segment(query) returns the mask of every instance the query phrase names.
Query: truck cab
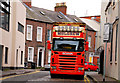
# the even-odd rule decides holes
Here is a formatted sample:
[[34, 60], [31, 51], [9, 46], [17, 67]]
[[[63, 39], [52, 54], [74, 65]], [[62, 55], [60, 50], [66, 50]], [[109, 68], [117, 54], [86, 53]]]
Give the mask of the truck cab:
[[51, 49], [51, 57], [50, 70], [50, 74], [52, 78], [57, 76], [58, 75], [75, 75], [83, 79], [84, 79], [84, 63], [85, 57], [84, 59], [85, 53], [85, 49], [87, 52], [88, 46], [88, 44], [85, 39], [85, 25], [78, 23], [56, 23], [53, 28], [53, 36], [52, 45], [51, 45], [49, 40], [48, 42], [48, 49]]

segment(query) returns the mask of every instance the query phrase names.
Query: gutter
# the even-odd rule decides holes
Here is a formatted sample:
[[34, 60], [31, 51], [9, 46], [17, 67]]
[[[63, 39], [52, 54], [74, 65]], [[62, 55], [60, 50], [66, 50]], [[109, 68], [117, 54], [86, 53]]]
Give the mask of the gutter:
[[43, 23], [54, 24], [52, 22], [48, 22], [42, 21], [36, 19], [26, 18], [26, 20], [29, 20], [39, 22]]
[[108, 8], [112, 2], [112, 0], [109, 0], [108, 4], [105, 10], [105, 13], [108, 9]]

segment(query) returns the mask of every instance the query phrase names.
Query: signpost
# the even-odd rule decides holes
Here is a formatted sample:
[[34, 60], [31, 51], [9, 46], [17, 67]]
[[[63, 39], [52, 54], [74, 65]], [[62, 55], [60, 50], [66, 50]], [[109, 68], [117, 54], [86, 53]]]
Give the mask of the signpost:
[[104, 41], [106, 45], [105, 46], [105, 54], [104, 65], [103, 78], [104, 83], [105, 81], [105, 70], [106, 68], [105, 69], [106, 65], [105, 67], [106, 63], [106, 59], [107, 47], [107, 42], [111, 41], [110, 40], [110, 36], [111, 28], [111, 24], [107, 23], [105, 24], [104, 25]]

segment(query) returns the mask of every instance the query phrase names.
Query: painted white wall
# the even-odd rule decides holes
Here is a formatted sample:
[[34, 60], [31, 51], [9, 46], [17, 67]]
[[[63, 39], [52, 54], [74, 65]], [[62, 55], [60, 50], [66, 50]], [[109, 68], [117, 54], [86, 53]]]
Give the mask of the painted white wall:
[[[116, 33], [116, 29], [115, 28], [117, 27], [113, 26], [114, 31], [112, 32], [114, 32], [113, 37], [113, 44], [114, 42], [113, 46], [112, 61], [111, 63], [110, 60], [110, 53], [111, 55], [110, 50], [111, 52], [111, 47], [110, 43], [108, 43], [107, 48], [106, 63], [106, 75], [113, 78], [118, 79], [118, 61], [115, 61], [115, 49], [114, 51], [115, 47], [115, 42], [116, 36], [115, 38]], [[104, 3], [106, 2], [102, 3], [102, 4], [101, 8], [102, 7], [101, 11], [102, 9], [101, 14], [101, 25], [102, 31], [101, 29], [101, 34], [103, 34], [104, 26], [104, 25], [106, 22], [106, 16], [107, 18], [107, 23], [112, 23], [113, 24], [116, 18], [117, 15], [118, 17], [118, 3], [115, 3], [117, 4], [113, 7], [112, 5], [108, 8], [109, 12], [107, 10], [106, 15], [105, 17], [105, 10], [107, 6], [108, 2]], [[102, 37], [103, 40], [103, 35]], [[104, 46], [105, 48], [105, 45]]]
[[[11, 0], [10, 5], [10, 19], [9, 32], [6, 31], [0, 28], [0, 34], [3, 34], [1, 35], [0, 36], [0, 44], [5, 46], [4, 47], [4, 48], [7, 47], [8, 47], [8, 64], [3, 63], [6, 61], [4, 61], [5, 59], [5, 48], [3, 51], [3, 61], [2, 63], [3, 67], [16, 67], [16, 51], [18, 48], [18, 59], [19, 57], [18, 61], [19, 59], [18, 63], [18, 67], [22, 67], [24, 66], [24, 62], [23, 61], [23, 65], [20, 64], [21, 58], [20, 60], [21, 56], [21, 51], [23, 51], [23, 56], [25, 52], [24, 49], [25, 51], [25, 31], [24, 29], [24, 34], [23, 34], [18, 31], [18, 22], [20, 22], [24, 27], [25, 30], [26, 18], [26, 9], [22, 3], [18, 0], [16, 2], [12, 2]], [[24, 61], [24, 57], [23, 60]]]

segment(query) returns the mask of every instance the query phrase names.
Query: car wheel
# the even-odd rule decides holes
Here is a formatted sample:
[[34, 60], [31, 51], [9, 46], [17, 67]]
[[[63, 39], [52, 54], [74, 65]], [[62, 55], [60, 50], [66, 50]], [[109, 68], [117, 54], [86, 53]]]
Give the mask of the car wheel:
[[96, 72], [98, 72], [99, 69], [97, 68]]
[[88, 71], [90, 71], [90, 68], [88, 68]]

